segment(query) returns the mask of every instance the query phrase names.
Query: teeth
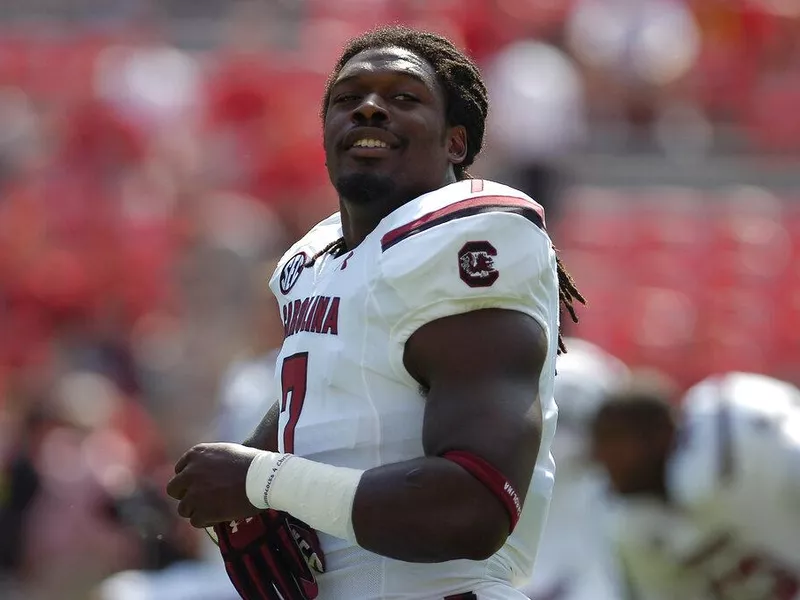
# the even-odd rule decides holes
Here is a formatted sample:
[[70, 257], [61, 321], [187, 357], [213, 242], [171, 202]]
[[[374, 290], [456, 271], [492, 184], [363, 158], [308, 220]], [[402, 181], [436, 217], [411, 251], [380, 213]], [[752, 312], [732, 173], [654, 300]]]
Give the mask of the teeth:
[[374, 139], [363, 139], [359, 140], [353, 144], [353, 147], [378, 148], [388, 148], [389, 146], [384, 142]]

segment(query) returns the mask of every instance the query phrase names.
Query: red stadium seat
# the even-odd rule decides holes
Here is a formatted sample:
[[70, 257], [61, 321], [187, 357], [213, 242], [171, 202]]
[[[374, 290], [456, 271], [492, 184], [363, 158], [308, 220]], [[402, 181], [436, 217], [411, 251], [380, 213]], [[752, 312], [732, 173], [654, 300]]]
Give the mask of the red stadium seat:
[[800, 150], [800, 114], [797, 109], [800, 104], [800, 76], [787, 74], [779, 79], [774, 77], [760, 86], [753, 95], [752, 102], [746, 121], [752, 140], [761, 150], [783, 152]]
[[554, 237], [562, 247], [576, 250], [565, 254], [591, 304], [578, 332], [634, 364], [657, 366], [688, 385], [714, 371], [738, 368], [768, 372], [800, 360], [800, 256], [800, 210], [787, 210], [786, 202], [764, 191], [750, 188], [737, 188], [706, 197], [679, 189], [664, 188], [631, 192], [580, 190], [570, 196], [566, 212]]

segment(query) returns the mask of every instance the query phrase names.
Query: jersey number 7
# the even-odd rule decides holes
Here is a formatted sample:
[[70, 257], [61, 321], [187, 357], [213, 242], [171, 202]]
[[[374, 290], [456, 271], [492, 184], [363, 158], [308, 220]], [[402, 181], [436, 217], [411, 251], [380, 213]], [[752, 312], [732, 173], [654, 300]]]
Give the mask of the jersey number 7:
[[288, 409], [289, 416], [283, 431], [283, 453], [295, 453], [295, 431], [303, 406], [307, 389], [308, 353], [303, 352], [289, 356], [283, 360], [281, 371], [281, 378], [282, 396], [280, 409], [281, 413]]

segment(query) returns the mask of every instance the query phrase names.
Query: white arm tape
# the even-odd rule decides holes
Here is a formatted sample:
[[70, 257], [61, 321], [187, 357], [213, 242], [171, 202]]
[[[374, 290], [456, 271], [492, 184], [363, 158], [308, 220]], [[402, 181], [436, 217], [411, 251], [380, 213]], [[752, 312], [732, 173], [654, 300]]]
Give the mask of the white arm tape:
[[355, 494], [364, 471], [343, 467], [338, 467], [312, 461], [292, 455], [265, 451], [258, 454], [249, 467], [246, 482], [247, 497], [254, 506], [261, 509], [270, 508], [288, 513], [315, 529], [336, 537], [356, 542], [352, 521], [352, 511]]

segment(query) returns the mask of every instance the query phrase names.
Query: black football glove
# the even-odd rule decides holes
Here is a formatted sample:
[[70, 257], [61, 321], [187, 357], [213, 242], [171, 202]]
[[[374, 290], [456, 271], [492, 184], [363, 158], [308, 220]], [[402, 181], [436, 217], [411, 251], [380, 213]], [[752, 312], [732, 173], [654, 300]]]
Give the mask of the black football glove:
[[244, 600], [313, 600], [319, 595], [315, 573], [323, 573], [325, 568], [324, 557], [316, 532], [305, 524], [286, 513], [269, 509], [252, 518], [214, 526], [206, 530], [219, 547], [231, 582]]

